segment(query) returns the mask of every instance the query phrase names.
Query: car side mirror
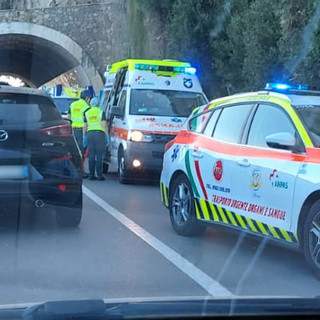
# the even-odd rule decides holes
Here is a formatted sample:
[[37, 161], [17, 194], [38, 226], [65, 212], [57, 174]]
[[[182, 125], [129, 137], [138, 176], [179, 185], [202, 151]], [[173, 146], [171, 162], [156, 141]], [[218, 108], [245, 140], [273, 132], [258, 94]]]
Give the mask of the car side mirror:
[[290, 150], [298, 153], [303, 151], [303, 147], [298, 143], [296, 137], [292, 134], [288, 132], [278, 132], [280, 133], [271, 134], [267, 136], [266, 136], [265, 140], [267, 145], [272, 148], [282, 149], [286, 150]]
[[116, 117], [120, 117], [121, 119], [124, 115], [124, 112], [123, 111], [120, 107], [114, 106], [111, 109], [111, 114], [115, 116]]

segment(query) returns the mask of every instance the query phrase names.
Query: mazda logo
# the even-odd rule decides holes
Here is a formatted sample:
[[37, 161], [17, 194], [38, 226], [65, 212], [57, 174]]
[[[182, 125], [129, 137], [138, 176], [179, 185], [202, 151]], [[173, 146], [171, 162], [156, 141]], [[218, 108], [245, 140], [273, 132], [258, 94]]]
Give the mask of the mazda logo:
[[8, 133], [4, 130], [0, 130], [0, 141], [6, 141], [8, 138]]

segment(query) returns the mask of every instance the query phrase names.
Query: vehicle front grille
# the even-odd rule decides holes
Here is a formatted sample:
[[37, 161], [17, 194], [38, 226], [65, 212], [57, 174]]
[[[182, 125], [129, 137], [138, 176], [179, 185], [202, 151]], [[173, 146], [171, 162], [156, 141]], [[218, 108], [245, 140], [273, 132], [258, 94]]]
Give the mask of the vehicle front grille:
[[153, 134], [152, 137], [153, 137], [153, 141], [157, 143], [163, 143], [165, 144], [176, 137], [174, 136], [176, 135], [161, 134]]
[[153, 151], [152, 154], [153, 158], [162, 159], [164, 154], [164, 152], [159, 152]]

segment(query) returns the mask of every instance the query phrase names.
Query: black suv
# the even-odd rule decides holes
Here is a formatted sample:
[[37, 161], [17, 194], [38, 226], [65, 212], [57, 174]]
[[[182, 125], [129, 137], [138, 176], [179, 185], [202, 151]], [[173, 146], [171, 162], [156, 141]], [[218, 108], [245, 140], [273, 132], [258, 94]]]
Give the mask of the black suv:
[[82, 180], [81, 171], [82, 163], [79, 149], [74, 139], [70, 125], [67, 121], [63, 120], [52, 99], [49, 95], [37, 89], [25, 88], [17, 88], [6, 86], [0, 86], [0, 204], [2, 208], [14, 204], [19, 216], [30, 208], [46, 206], [54, 208], [57, 222], [59, 226], [72, 227], [80, 224], [82, 213]]

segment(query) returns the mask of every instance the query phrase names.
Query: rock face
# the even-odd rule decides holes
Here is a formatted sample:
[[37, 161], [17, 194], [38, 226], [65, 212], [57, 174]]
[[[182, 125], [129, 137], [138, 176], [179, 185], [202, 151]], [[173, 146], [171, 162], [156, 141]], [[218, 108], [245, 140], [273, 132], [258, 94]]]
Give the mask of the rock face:
[[[21, 22], [30, 24], [30, 28], [34, 25], [42, 26], [50, 28], [49, 33], [51, 29], [63, 34], [79, 45], [86, 54], [84, 58], [79, 63], [83, 66], [89, 63], [85, 60], [89, 58], [91, 66], [94, 65], [95, 72], [99, 74], [103, 82], [103, 76], [106, 66], [111, 63], [128, 58], [146, 58], [151, 59], [156, 58], [161, 59], [165, 58], [165, 39], [161, 30], [161, 22], [157, 16], [151, 12], [145, 15], [142, 19], [142, 23], [144, 31], [144, 35], [139, 32], [132, 33], [133, 28], [130, 24], [132, 20], [130, 14], [130, 0], [0, 0], [0, 38], [1, 36], [1, 24], [6, 31], [8, 28], [7, 24], [12, 24], [15, 22]], [[133, 43], [139, 43], [142, 50], [134, 50]], [[58, 40], [53, 37], [51, 41], [57, 44]], [[2, 43], [0, 51], [5, 49]], [[51, 39], [45, 38], [50, 41]]]
[[[62, 33], [77, 43], [94, 63], [96, 71], [100, 74], [102, 81], [106, 65], [122, 59], [128, 58], [130, 48], [128, 20], [129, 21], [127, 9], [123, 0], [114, 1], [88, 0], [7, 0], [1, 0], [0, 2], [3, 6], [0, 12], [0, 23], [26, 22], [32, 24], [44, 26]], [[86, 61], [78, 61], [82, 64], [86, 64]]]
[[[21, 10], [25, 9], [44, 8], [54, 6], [64, 6], [75, 5], [94, 4], [101, 3], [107, 1], [97, 0], [1, 0], [0, 7], [1, 10], [16, 9], [21, 9]], [[120, 1], [114, 0], [110, 0], [107, 2], [118, 2]]]

